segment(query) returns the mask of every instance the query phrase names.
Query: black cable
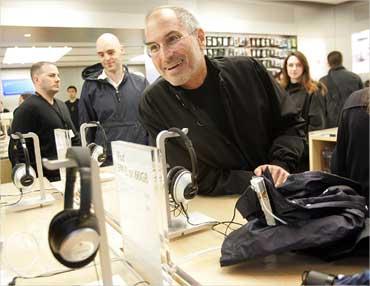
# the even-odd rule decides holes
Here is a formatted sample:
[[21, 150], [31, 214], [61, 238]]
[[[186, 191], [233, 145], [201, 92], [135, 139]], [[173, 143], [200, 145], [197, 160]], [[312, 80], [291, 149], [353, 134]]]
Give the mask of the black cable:
[[233, 215], [226, 229], [225, 234], [227, 235], [228, 230], [230, 227], [231, 223], [233, 223], [236, 215], [236, 204], [235, 204], [233, 212]]

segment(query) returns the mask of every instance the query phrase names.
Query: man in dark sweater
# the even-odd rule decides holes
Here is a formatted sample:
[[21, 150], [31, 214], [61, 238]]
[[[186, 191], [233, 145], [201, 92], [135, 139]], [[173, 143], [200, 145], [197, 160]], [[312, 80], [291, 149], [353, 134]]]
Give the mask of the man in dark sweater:
[[80, 127], [79, 120], [79, 109], [78, 111], [79, 100], [77, 97], [77, 88], [74, 86], [72, 85], [67, 88], [67, 92], [69, 97], [69, 100], [65, 101], [66, 104], [69, 110], [72, 120], [73, 123], [76, 129], [79, 130], [79, 125]]
[[326, 128], [330, 128], [338, 126], [338, 122], [340, 113], [346, 100], [353, 92], [363, 88], [363, 84], [360, 77], [354, 73], [345, 69], [343, 65], [343, 59], [342, 54], [338, 51], [333, 51], [328, 54], [327, 59], [330, 69], [327, 75], [319, 80], [328, 88], [328, 93], [325, 97], [326, 103]]
[[[57, 153], [54, 135], [54, 129], [67, 129], [72, 131], [75, 136], [72, 139], [75, 145], [79, 145], [79, 139], [78, 134], [73, 124], [67, 107], [63, 101], [53, 98], [59, 90], [60, 84], [59, 71], [55, 64], [48, 62], [39, 62], [32, 65], [31, 70], [31, 76], [36, 92], [20, 105], [14, 115], [11, 128], [12, 133], [18, 132], [23, 133], [33, 132], [39, 137], [41, 156], [42, 158], [57, 159]], [[24, 162], [24, 156], [18, 140], [11, 139], [9, 145], [9, 158], [13, 165], [19, 162]], [[51, 181], [55, 181], [60, 179], [59, 170], [48, 170], [43, 168], [44, 176]], [[31, 165], [35, 168], [35, 161], [32, 143], [31, 139], [26, 141], [30, 152]]]
[[[269, 168], [276, 185], [283, 184], [290, 172], [295, 169], [303, 151], [304, 122], [295, 106], [261, 64], [252, 58], [244, 57], [236, 57], [209, 59], [204, 56], [205, 32], [191, 13], [181, 7], [164, 6], [153, 9], [147, 16], [145, 30], [147, 51], [161, 77], [145, 90], [139, 108], [140, 119], [150, 135], [150, 143], [154, 144], [156, 137], [160, 131], [173, 127], [189, 129], [188, 135], [194, 146], [198, 160], [199, 190], [200, 194], [219, 195], [242, 193], [246, 189], [253, 174], [261, 175], [264, 169]], [[174, 139], [167, 142], [167, 161], [171, 167], [184, 166], [191, 171], [191, 163], [185, 147], [181, 140]]]

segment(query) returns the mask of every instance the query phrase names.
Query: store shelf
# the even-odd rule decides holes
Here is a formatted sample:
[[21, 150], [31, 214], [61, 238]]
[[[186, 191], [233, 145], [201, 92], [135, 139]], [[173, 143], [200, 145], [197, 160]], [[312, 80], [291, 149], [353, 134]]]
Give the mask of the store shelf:
[[285, 59], [289, 52], [297, 50], [297, 36], [276, 35], [256, 34], [211, 33], [207, 33], [206, 40], [206, 48], [205, 53], [210, 58], [222, 56], [250, 56], [259, 60], [267, 69], [271, 71], [273, 75], [281, 71]]

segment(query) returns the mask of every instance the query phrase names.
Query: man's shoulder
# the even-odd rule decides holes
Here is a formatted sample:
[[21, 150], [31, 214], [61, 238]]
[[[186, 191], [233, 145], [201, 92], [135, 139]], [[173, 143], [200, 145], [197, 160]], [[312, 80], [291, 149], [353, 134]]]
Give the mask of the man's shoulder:
[[352, 93], [348, 98], [345, 103], [343, 107], [343, 110], [352, 108], [357, 107], [366, 107], [368, 106], [369, 98], [369, 92], [370, 92], [369, 88], [365, 88], [360, 90], [359, 90]]
[[16, 112], [12, 113], [15, 114], [12, 116], [17, 117], [22, 116], [25, 114], [36, 114], [41, 112], [42, 101], [38, 96], [34, 95], [30, 97], [20, 105], [17, 107]]
[[327, 82], [328, 76], [329, 75], [326, 75], [322, 77], [318, 80], [321, 82], [325, 82], [323, 83]]
[[211, 63], [213, 63], [221, 72], [233, 74], [246, 73], [249, 75], [263, 70], [263, 66], [256, 60], [250, 57], [246, 56], [235, 56], [231, 57], [223, 57], [211, 59]]
[[148, 85], [145, 89], [143, 93], [144, 96], [153, 93], [155, 93], [162, 90], [162, 91], [167, 90], [170, 86], [170, 85], [166, 80], [161, 77], [158, 77], [154, 82]]
[[246, 65], [251, 66], [257, 63], [258, 62], [254, 59], [250, 57], [246, 56], [233, 56], [229, 57], [219, 57], [211, 59], [209, 60], [217, 66], [221, 67], [226, 66], [238, 64], [242, 64]]

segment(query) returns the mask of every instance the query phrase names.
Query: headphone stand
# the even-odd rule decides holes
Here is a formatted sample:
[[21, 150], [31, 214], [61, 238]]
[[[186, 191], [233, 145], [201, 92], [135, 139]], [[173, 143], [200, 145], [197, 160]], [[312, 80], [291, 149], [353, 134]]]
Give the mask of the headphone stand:
[[[23, 198], [15, 205], [7, 207], [7, 211], [19, 211], [34, 208], [46, 206], [51, 204], [55, 202], [55, 198], [51, 194], [47, 194], [45, 191], [43, 176], [43, 172], [41, 160], [41, 156], [39, 139], [37, 135], [33, 132], [29, 132], [23, 135], [24, 138], [32, 138], [33, 142], [35, 158], [40, 192], [40, 197]], [[12, 139], [19, 139], [19, 137], [15, 134], [11, 134]]]
[[93, 128], [97, 127], [97, 124], [88, 122], [89, 123], [85, 123], [81, 124], [80, 129], [81, 145], [83, 147], [87, 147], [86, 134], [86, 129], [90, 128], [91, 127], [95, 127]]
[[[197, 212], [189, 213], [189, 220], [191, 224], [188, 221], [186, 217], [180, 217], [174, 218], [171, 214], [169, 200], [169, 189], [167, 177], [167, 167], [166, 152], [165, 143], [166, 139], [180, 136], [177, 133], [164, 130], [157, 135], [156, 142], [156, 147], [160, 150], [162, 166], [162, 169], [166, 193], [165, 197], [166, 203], [166, 208], [168, 223], [168, 232], [169, 239], [173, 239], [177, 237], [202, 230], [211, 228], [212, 226], [216, 224], [216, 220], [201, 213]], [[186, 127], [181, 130], [187, 135], [188, 130]]]
[[[112, 278], [111, 259], [110, 259], [105, 219], [103, 200], [100, 183], [99, 176], [99, 168], [95, 160], [91, 159], [91, 170], [92, 202], [94, 206], [94, 210], [98, 223], [100, 231], [100, 250], [99, 248], [100, 263], [103, 285], [106, 286], [113, 286]], [[58, 160], [51, 160], [43, 159], [44, 166], [49, 169], [53, 170], [61, 168], [66, 168], [77, 167], [77, 163], [73, 160], [68, 159]]]

